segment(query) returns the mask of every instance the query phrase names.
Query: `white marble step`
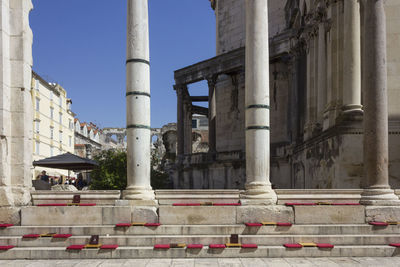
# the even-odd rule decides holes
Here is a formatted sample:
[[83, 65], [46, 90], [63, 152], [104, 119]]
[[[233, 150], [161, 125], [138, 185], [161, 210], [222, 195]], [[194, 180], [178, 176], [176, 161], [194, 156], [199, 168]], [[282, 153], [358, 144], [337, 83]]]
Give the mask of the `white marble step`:
[[62, 247], [31, 247], [15, 248], [0, 253], [0, 259], [4, 260], [9, 259], [112, 259], [155, 258], [245, 258], [268, 257], [274, 258], [287, 257], [386, 257], [397, 256], [399, 253], [399, 249], [389, 246], [378, 245], [374, 246], [336, 246], [332, 249], [305, 248], [297, 249], [287, 249], [282, 246], [260, 246], [256, 249], [228, 248], [230, 249], [210, 249], [206, 247], [197, 250], [181, 249], [155, 250], [151, 247], [120, 247], [114, 250], [85, 249], [81, 251], [68, 251]]
[[39, 234], [53, 232], [63, 234], [71, 234], [75, 236], [102, 235], [104, 236], [109, 235], [228, 235], [232, 234], [251, 235], [347, 235], [351, 234], [356, 235], [385, 234], [400, 234], [400, 225], [391, 225], [384, 227], [377, 227], [366, 224], [351, 224], [311, 225], [297, 225], [295, 224], [290, 227], [262, 226], [263, 227], [247, 227], [243, 224], [239, 225], [162, 225], [158, 227], [151, 227], [135, 226], [118, 228], [113, 225], [93, 226], [89, 225], [75, 226], [14, 226], [3, 229], [0, 229], [0, 236], [21, 236], [25, 234], [35, 233]]
[[[395, 235], [391, 234], [382, 235], [381, 233], [376, 235], [240, 235], [238, 241], [245, 244], [248, 243], [266, 246], [278, 246], [287, 243], [311, 242], [320, 243], [328, 243], [336, 245], [386, 245], [390, 243], [400, 243], [400, 234]], [[120, 246], [152, 246], [156, 244], [182, 243], [191, 244], [222, 244], [229, 243], [230, 235], [164, 235], [150, 236], [142, 235], [138, 236], [128, 235], [121, 236], [100, 236], [100, 244], [117, 244]], [[46, 247], [50, 246], [59, 247], [65, 247], [74, 244], [88, 244], [91, 236], [75, 236], [65, 239], [61, 239], [48, 237], [32, 238], [25, 238], [14, 236], [7, 236], [9, 237], [0, 236], [0, 245], [13, 245], [19, 247]]]

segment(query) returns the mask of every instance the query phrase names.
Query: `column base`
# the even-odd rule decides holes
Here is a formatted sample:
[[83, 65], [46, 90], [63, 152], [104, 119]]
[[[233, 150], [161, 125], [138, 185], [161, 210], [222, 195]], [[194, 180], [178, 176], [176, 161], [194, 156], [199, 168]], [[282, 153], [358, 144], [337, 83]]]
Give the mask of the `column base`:
[[275, 192], [271, 187], [272, 186], [264, 183], [250, 183], [245, 185], [246, 189], [244, 193], [240, 194], [240, 201], [242, 205], [275, 205], [277, 202], [277, 196]]
[[154, 206], [159, 204], [155, 198], [155, 196], [154, 192], [151, 188], [135, 187], [128, 187], [127, 189], [122, 192], [123, 198], [123, 199], [128, 200], [130, 205], [147, 206]]
[[394, 190], [390, 189], [370, 188], [366, 189], [364, 189], [363, 193], [361, 195], [360, 204], [364, 205], [379, 206], [398, 206], [400, 205], [400, 201], [399, 197], [394, 194]]

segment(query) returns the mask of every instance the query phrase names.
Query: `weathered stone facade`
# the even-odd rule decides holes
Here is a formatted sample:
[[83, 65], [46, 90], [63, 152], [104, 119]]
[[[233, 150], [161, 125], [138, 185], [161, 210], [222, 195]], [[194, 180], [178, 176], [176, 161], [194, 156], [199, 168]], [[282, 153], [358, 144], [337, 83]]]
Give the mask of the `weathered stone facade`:
[[[270, 124], [271, 182], [278, 188], [361, 188], [365, 186], [363, 156], [363, 106], [362, 94], [363, 82], [362, 65], [366, 58], [361, 54], [365, 43], [363, 39], [364, 25], [364, 1], [349, 0], [327, 1], [288, 0], [284, 1], [269, 0], [270, 80]], [[202, 97], [207, 100], [212, 111], [205, 111], [215, 122], [215, 151], [202, 156], [180, 151], [184, 155], [183, 165], [178, 160], [178, 166], [185, 166], [181, 174], [179, 187], [189, 188], [196, 184], [198, 188], [206, 188], [218, 183], [218, 188], [243, 188], [245, 180], [244, 174], [245, 144], [245, 82], [244, 49], [246, 37], [245, 20], [245, 1], [219, 0], [212, 2], [216, 17], [217, 36], [216, 57], [176, 71], [175, 76], [175, 89], [183, 91], [183, 102], [200, 98], [186, 94], [185, 85], [204, 79], [209, 81], [211, 95]], [[400, 46], [399, 20], [400, 1], [384, 1], [387, 27], [387, 56], [389, 139], [389, 169], [390, 185], [394, 188], [400, 187], [400, 155], [397, 148], [399, 141], [399, 126], [398, 86]], [[225, 163], [219, 167], [221, 173], [212, 173], [221, 153], [237, 166], [236, 171]], [[214, 129], [210, 126], [210, 135]]]

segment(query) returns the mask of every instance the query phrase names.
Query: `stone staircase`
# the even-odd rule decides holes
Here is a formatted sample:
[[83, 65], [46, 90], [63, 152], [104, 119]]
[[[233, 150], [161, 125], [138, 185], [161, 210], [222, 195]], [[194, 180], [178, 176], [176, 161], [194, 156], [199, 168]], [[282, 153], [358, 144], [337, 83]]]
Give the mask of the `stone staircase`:
[[[400, 225], [391, 225], [384, 227], [378, 227], [365, 224], [295, 225], [288, 227], [267, 226], [255, 227], [249, 227], [237, 224], [238, 225], [163, 225], [156, 227], [132, 226], [128, 228], [118, 228], [113, 225], [61, 226], [14, 226], [0, 230], [0, 245], [13, 245], [17, 247], [6, 251], [0, 251], [0, 259], [81, 259], [114, 258], [171, 258], [252, 257], [354, 257], [366, 256], [370, 257], [391, 256], [398, 256], [400, 249], [389, 246], [388, 243], [400, 243]], [[67, 251], [66, 247], [73, 244], [88, 244], [91, 235], [100, 235], [100, 244], [119, 244], [118, 248], [114, 250], [84, 249], [80, 251]], [[258, 249], [233, 248], [217, 249], [208, 248], [208, 244], [223, 244], [228, 243], [231, 234], [239, 234], [239, 241], [243, 244], [247, 243], [258, 244]], [[332, 249], [322, 249], [314, 247], [304, 247], [300, 249], [288, 249], [283, 246], [284, 243], [297, 243], [299, 242], [331, 243], [336, 246]], [[156, 244], [168, 244], [170, 243], [203, 244], [203, 249], [171, 248], [167, 250], [156, 250], [152, 247]], [[35, 233], [40, 234], [53, 232], [63, 234], [72, 234], [72, 237], [65, 239], [56, 239], [49, 237], [42, 237], [35, 239], [22, 238], [22, 235]]]

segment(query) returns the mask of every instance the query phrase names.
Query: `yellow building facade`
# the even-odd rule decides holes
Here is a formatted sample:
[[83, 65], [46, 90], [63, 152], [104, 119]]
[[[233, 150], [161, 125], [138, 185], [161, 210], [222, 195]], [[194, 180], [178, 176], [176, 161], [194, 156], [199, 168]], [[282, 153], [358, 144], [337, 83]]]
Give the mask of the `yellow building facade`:
[[[38, 160], [68, 152], [74, 153], [74, 114], [71, 110], [72, 101], [67, 96], [66, 90], [58, 84], [48, 82], [34, 72], [32, 72], [32, 83], [31, 90], [33, 113], [33, 161]], [[49, 176], [54, 176], [59, 177], [60, 175], [67, 176], [69, 171], [65, 170], [55, 169], [35, 167], [32, 172], [33, 180], [45, 169]]]

